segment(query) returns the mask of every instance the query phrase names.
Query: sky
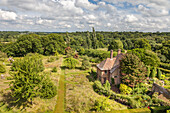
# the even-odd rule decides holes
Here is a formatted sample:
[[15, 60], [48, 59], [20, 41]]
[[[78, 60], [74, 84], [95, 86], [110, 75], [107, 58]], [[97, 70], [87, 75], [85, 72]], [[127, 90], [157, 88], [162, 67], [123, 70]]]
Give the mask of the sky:
[[0, 0], [0, 31], [30, 31], [53, 32], [62, 32], [69, 31], [67, 32], [84, 31], [91, 31], [93, 26], [97, 31], [131, 31], [154, 32], [158, 31], [163, 32], [170, 32], [170, 0]]

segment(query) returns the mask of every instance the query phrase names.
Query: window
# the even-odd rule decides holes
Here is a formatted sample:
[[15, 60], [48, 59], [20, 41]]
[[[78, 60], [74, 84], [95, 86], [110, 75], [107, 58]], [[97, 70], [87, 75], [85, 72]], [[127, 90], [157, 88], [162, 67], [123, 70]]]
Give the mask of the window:
[[105, 70], [105, 74], [107, 74], [107, 70]]
[[114, 78], [117, 78], [117, 76], [114, 76]]

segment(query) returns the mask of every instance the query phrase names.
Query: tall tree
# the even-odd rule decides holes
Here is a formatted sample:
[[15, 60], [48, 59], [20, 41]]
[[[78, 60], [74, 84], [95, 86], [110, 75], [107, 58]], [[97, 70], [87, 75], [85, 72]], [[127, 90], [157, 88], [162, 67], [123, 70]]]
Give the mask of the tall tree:
[[98, 47], [97, 43], [98, 43], [96, 36], [96, 33], [94, 27], [91, 29], [93, 30], [92, 35], [92, 45], [93, 49], [97, 49]]
[[150, 75], [150, 66], [147, 66], [147, 77], [151, 76]]
[[134, 87], [137, 86], [135, 85], [144, 81], [146, 77], [145, 76], [147, 73], [147, 71], [144, 65], [136, 55], [132, 54], [127, 54], [124, 56], [123, 57], [120, 64], [121, 71], [122, 83], [123, 83], [131, 87]]
[[161, 75], [162, 75], [161, 71], [158, 67], [157, 72], [157, 78], [160, 79], [161, 79]]
[[109, 52], [110, 50], [114, 50], [123, 49], [123, 42], [122, 44], [121, 40], [112, 40], [108, 47]]
[[156, 67], [154, 67], [151, 72], [151, 73], [150, 77], [153, 78], [156, 76]]
[[66, 32], [66, 40], [67, 46], [70, 46], [70, 38], [68, 32]]
[[89, 50], [92, 46], [92, 41], [91, 40], [89, 31], [87, 31], [87, 36], [86, 40], [88, 47]]

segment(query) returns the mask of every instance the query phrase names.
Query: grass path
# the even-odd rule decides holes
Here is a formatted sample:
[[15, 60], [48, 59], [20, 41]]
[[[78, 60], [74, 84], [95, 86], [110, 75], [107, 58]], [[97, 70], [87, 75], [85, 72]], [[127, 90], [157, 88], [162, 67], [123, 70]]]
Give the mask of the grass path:
[[[64, 108], [65, 98], [65, 70], [61, 70], [60, 73], [60, 77], [58, 91], [57, 102], [55, 106], [54, 113], [64, 113], [65, 112]], [[61, 63], [62, 65], [62, 61], [61, 59]]]

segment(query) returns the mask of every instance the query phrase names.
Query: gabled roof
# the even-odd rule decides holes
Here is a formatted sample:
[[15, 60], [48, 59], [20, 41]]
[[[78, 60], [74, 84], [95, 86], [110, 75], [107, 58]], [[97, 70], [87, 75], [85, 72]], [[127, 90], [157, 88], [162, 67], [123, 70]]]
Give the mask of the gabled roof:
[[124, 54], [122, 53], [120, 53], [120, 54], [113, 58], [112, 59], [108, 58], [100, 63], [96, 65], [98, 66], [97, 67], [101, 70], [111, 70], [113, 68], [118, 68], [120, 64], [119, 63], [121, 62], [119, 62]]

